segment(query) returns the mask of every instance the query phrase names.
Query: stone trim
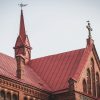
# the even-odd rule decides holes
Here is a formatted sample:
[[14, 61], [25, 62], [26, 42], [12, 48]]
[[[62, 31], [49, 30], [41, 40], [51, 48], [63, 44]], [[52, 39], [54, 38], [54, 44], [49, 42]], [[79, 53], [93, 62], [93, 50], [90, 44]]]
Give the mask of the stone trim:
[[[2, 87], [6, 89], [7, 88], [7, 89], [11, 89], [11, 91], [15, 91], [16, 90], [16, 91], [22, 91], [24, 93], [24, 95], [29, 96], [29, 97], [34, 97], [42, 100], [47, 100], [49, 96], [50, 95], [44, 92], [44, 94], [42, 90], [40, 91], [38, 89], [35, 89], [34, 87], [29, 87], [29, 86], [27, 86], [26, 84], [23, 84], [21, 83], [22, 84], [18, 83], [17, 82], [15, 83], [13, 80], [11, 81], [11, 80], [8, 80], [3, 77], [0, 77], [0, 87]], [[5, 87], [7, 87], [5, 88]]]

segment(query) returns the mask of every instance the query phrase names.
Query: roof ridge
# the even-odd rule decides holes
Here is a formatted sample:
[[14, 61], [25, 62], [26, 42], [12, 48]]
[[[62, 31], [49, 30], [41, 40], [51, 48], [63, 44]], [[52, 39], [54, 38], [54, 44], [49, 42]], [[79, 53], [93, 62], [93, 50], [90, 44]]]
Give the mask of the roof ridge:
[[53, 56], [59, 55], [72, 52], [84, 49], [86, 48], [80, 48], [82, 49], [77, 49], [69, 51], [61, 52], [56, 54], [52, 54], [45, 56], [33, 59], [31, 59], [31, 61], [34, 60], [40, 59]]
[[0, 55], [6, 56], [13, 59], [15, 58], [7, 54], [0, 52]]
[[[83, 54], [82, 54], [82, 57], [78, 65], [78, 67], [80, 67], [81, 69], [80, 70], [82, 70], [83, 67], [80, 67], [80, 66], [84, 66], [85, 65], [86, 61], [84, 60], [84, 58], [88, 59], [88, 57], [84, 57], [89, 55], [90, 51], [92, 50], [92, 47], [91, 46], [90, 47], [86, 47], [84, 50]], [[78, 80], [76, 79], [77, 76], [81, 76], [79, 74], [81, 71], [79, 71], [79, 68], [77, 70], [74, 75], [73, 78], [74, 80]], [[83, 63], [82, 63], [83, 60]], [[84, 64], [83, 64], [84, 63]], [[77, 75], [78, 74], [78, 75]]]

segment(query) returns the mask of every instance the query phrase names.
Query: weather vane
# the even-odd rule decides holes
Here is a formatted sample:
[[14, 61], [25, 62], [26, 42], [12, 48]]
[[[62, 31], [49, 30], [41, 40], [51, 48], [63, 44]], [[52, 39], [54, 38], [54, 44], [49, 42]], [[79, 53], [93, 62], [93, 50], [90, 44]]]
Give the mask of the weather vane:
[[89, 35], [88, 37], [91, 38], [91, 33], [92, 29], [90, 25], [90, 21], [87, 21], [88, 25], [85, 27], [88, 29]]
[[25, 4], [21, 3], [22, 4], [18, 4], [21, 8], [21, 10], [23, 6], [24, 7], [28, 5], [29, 4]]

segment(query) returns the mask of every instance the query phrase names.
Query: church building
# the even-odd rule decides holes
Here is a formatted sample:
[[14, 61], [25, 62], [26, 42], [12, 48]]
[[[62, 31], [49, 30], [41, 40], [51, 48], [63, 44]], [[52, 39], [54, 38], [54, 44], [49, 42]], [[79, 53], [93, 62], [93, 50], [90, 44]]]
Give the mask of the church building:
[[[18, 36], [14, 48], [13, 46], [15, 54], [14, 58], [5, 54], [1, 53], [0, 54], [0, 100], [100, 100], [100, 62], [99, 57], [97, 53], [95, 45], [93, 40], [91, 34], [92, 29], [88, 20], [88, 24], [87, 27], [89, 34], [86, 43], [86, 47], [71, 51], [61, 53], [44, 57], [33, 59], [31, 57], [31, 52], [32, 48], [29, 41], [28, 35], [26, 34], [24, 21], [24, 17], [22, 8], [21, 7], [20, 24], [19, 34]], [[22, 3], [21, 6], [23, 6]]]

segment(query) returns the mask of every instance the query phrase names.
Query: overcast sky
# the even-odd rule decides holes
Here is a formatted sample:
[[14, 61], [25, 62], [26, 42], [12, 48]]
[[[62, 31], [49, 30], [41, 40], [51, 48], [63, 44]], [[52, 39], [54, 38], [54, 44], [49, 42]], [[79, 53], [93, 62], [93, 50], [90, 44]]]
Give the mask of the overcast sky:
[[32, 58], [36, 58], [38, 57], [65, 52], [86, 47], [86, 40], [88, 36], [88, 32], [86, 28], [87, 23], [85, 22], [89, 19], [91, 23], [91, 27], [93, 28], [92, 34], [98, 54], [100, 55], [100, 6], [100, 0], [21, 0], [0, 0], [0, 52], [7, 54], [13, 57], [14, 57], [14, 52], [13, 48], [15, 44], [15, 42], [19, 33], [20, 10], [20, 7], [17, 5], [22, 2], [26, 4], [28, 4], [28, 6], [23, 8], [24, 14], [24, 18], [25, 22], [26, 32], [29, 38], [32, 48]]

